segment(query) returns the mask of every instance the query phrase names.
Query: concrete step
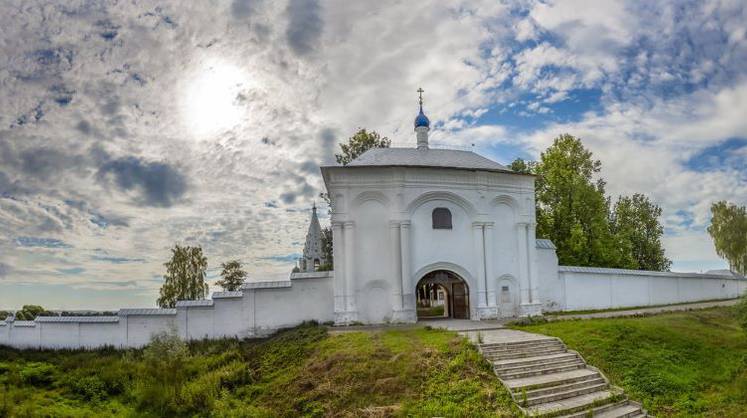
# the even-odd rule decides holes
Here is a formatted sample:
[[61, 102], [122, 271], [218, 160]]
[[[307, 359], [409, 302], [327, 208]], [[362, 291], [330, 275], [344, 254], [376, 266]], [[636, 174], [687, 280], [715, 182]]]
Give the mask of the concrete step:
[[525, 390], [533, 390], [545, 388], [555, 387], [559, 385], [583, 381], [591, 379], [602, 378], [598, 372], [585, 368], [550, 374], [511, 379], [503, 379], [506, 386], [514, 392]]
[[499, 344], [480, 344], [480, 348], [484, 352], [500, 352], [522, 350], [533, 349], [537, 349], [545, 347], [562, 346], [566, 346], [559, 340], [551, 339], [549, 340], [544, 340], [529, 344], [507, 344], [503, 343]]
[[539, 364], [545, 364], [564, 359], [575, 359], [580, 357], [575, 353], [556, 353], [558, 354], [544, 355], [533, 357], [527, 357], [523, 358], [493, 361], [494, 367], [498, 370], [503, 370], [507, 368], [518, 366], [525, 366]]
[[483, 347], [516, 347], [537, 344], [545, 343], [550, 342], [557, 342], [561, 340], [559, 338], [549, 337], [536, 336], [536, 338], [526, 339], [528, 340], [514, 341], [503, 342], [493, 343], [481, 343], [480, 346]]
[[586, 375], [579, 379], [558, 381], [556, 385], [543, 387], [536, 389], [528, 390], [519, 388], [517, 391], [514, 391], [516, 397], [525, 392], [528, 398], [533, 398], [543, 396], [575, 389], [579, 389], [591, 386], [601, 385], [607, 383], [601, 375], [595, 375]]
[[509, 373], [505, 372], [496, 372], [501, 379], [515, 379], [550, 374], [558, 373], [583, 368], [585, 368], [585, 363], [579, 360], [575, 363], [567, 364], [555, 366], [555, 365], [527, 370], [521, 371], [514, 371]]
[[585, 366], [585, 364], [581, 358], [577, 356], [566, 358], [552, 359], [542, 363], [510, 366], [501, 368], [493, 368], [499, 375], [516, 373], [517, 372], [531, 371], [551, 367], [559, 367], [572, 364], [581, 364]]
[[523, 350], [519, 350], [511, 352], [501, 353], [483, 353], [484, 356], [490, 360], [505, 360], [510, 359], [530, 357], [534, 357], [543, 355], [547, 355], [567, 352], [567, 349], [564, 347], [555, 347], [547, 349], [529, 351]]
[[[612, 403], [616, 400], [615, 395], [611, 390], [604, 390], [565, 399], [539, 404], [526, 408], [528, 415], [536, 417], [549, 416], [554, 416], [565, 413], [575, 417], [574, 413], [592, 410], [596, 406], [600, 406]], [[581, 415], [582, 417], [589, 415]]]
[[579, 411], [559, 417], [557, 418], [585, 418], [591, 415], [595, 418], [636, 418], [645, 417], [646, 413], [642, 410], [641, 406], [628, 400], [624, 400], [616, 403], [611, 403], [593, 408]]
[[588, 385], [577, 388], [567, 389], [569, 390], [538, 396], [529, 398], [522, 404], [525, 406], [529, 406], [538, 405], [550, 402], [556, 402], [565, 399], [573, 398], [579, 396], [607, 390], [609, 386], [605, 381], [600, 384]]

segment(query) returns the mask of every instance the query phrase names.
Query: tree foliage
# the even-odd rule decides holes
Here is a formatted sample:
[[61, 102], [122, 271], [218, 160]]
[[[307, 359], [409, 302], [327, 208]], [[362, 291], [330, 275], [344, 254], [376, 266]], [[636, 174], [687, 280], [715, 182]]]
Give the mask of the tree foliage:
[[731, 270], [744, 275], [747, 274], [747, 208], [723, 201], [715, 202], [711, 207], [712, 219], [711, 224], [707, 229], [714, 242], [714, 244], [717, 254], [728, 261]]
[[172, 250], [172, 259], [164, 264], [167, 270], [164, 276], [165, 281], [160, 290], [160, 296], [157, 301], [158, 305], [163, 308], [173, 308], [178, 300], [195, 300], [207, 298], [208, 286], [205, 281], [207, 266], [207, 258], [203, 255], [201, 247], [181, 246], [177, 244]]
[[594, 180], [593, 176], [601, 170], [601, 162], [592, 158], [592, 153], [584, 147], [580, 140], [568, 134], [564, 134], [555, 139], [553, 145], [541, 154], [541, 160], [535, 165], [537, 212], [537, 235], [551, 239], [557, 247], [559, 261], [563, 264], [586, 266], [615, 266], [619, 263], [608, 221], [609, 206], [605, 196], [605, 182], [601, 179]]
[[382, 137], [375, 131], [368, 132], [365, 128], [360, 128], [353, 136], [349, 138], [348, 143], [340, 143], [341, 153], [339, 154], [335, 154], [336, 162], [345, 166], [366, 151], [373, 148], [387, 148], [391, 145], [391, 141], [386, 137]]
[[323, 265], [319, 266], [318, 271], [330, 271], [334, 269], [333, 264], [333, 246], [332, 229], [330, 226], [322, 228], [321, 233], [322, 251], [322, 255], [327, 262]]
[[220, 274], [222, 278], [215, 284], [217, 284], [227, 291], [234, 291], [238, 290], [245, 280], [247, 276], [247, 272], [243, 270], [242, 265], [239, 260], [233, 260], [221, 264], [222, 270]]
[[611, 216], [610, 226], [621, 251], [621, 265], [627, 268], [658, 271], [667, 271], [671, 266], [671, 261], [666, 257], [661, 240], [663, 233], [663, 228], [659, 221], [662, 212], [661, 208], [653, 203], [643, 194], [637, 193], [632, 196], [620, 196], [614, 206]]
[[536, 175], [537, 236], [552, 240], [556, 244], [559, 263], [569, 265], [665, 270], [669, 268], [670, 262], [664, 255], [664, 250], [660, 240], [663, 230], [658, 220], [662, 210], [642, 195], [620, 198], [612, 211], [610, 201], [605, 194], [605, 181], [598, 177], [601, 167], [601, 161], [593, 159], [593, 154], [584, 147], [580, 139], [568, 134], [563, 134], [556, 138], [553, 143], [542, 155], [539, 162], [527, 162], [519, 158], [510, 165], [514, 171]]
[[41, 316], [50, 316], [54, 315], [53, 313], [45, 310], [42, 306], [36, 305], [24, 305], [21, 310], [15, 312], [15, 319], [18, 320], [33, 321], [36, 317]]

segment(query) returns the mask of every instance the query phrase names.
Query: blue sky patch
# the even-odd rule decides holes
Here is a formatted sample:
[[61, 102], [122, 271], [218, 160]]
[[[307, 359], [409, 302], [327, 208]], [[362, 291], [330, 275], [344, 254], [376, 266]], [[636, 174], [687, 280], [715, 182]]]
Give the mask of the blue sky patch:
[[60, 240], [51, 238], [27, 237], [23, 236], [21, 237], [17, 237], [16, 240], [17, 245], [23, 247], [32, 247], [55, 248], [72, 248], [72, 246]]

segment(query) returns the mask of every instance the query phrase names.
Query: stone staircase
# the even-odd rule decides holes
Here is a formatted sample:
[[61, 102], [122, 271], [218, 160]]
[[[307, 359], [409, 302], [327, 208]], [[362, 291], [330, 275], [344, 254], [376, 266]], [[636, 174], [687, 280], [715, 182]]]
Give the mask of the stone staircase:
[[602, 418], [639, 418], [648, 416], [639, 404], [628, 399], [620, 388], [611, 386], [605, 376], [598, 370], [586, 364], [582, 357], [576, 352], [568, 350], [562, 341], [556, 338], [524, 333], [525, 337], [496, 342], [482, 342], [481, 337], [473, 338], [484, 356], [493, 363], [495, 372], [505, 387], [509, 389], [515, 401], [526, 415], [541, 417], [584, 418], [589, 417]]

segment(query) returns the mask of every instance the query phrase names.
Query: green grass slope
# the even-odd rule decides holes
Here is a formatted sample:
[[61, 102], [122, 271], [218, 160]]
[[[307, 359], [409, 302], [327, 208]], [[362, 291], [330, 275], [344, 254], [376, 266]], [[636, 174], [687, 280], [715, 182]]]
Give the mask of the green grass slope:
[[603, 370], [613, 383], [623, 387], [631, 398], [642, 402], [651, 414], [658, 416], [692, 417], [696, 416], [719, 417], [747, 417], [747, 334], [740, 328], [734, 309], [729, 307], [658, 315], [635, 318], [601, 319], [556, 322], [518, 327], [522, 330], [560, 337], [572, 349], [579, 351], [589, 363]]
[[204, 341], [186, 345], [173, 338], [161, 338], [145, 350], [51, 351], [21, 351], [0, 347], [0, 416], [100, 417], [105, 416], [207, 416], [226, 417], [367, 416], [374, 417], [397, 416], [515, 416], [516, 412], [508, 394], [493, 375], [490, 365], [462, 338], [451, 332], [425, 329], [390, 330], [370, 333], [356, 332], [330, 335], [323, 326], [305, 325], [262, 340], [238, 340]]

